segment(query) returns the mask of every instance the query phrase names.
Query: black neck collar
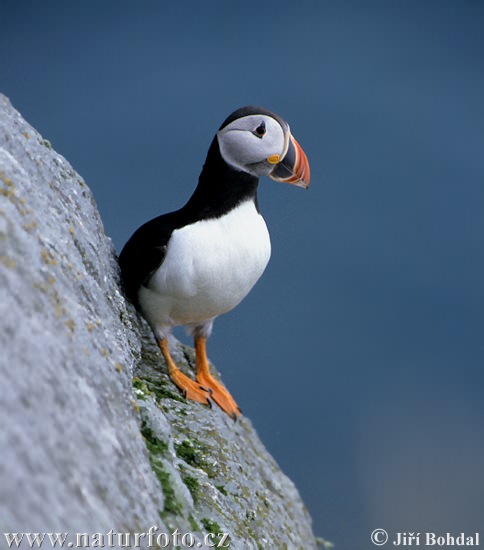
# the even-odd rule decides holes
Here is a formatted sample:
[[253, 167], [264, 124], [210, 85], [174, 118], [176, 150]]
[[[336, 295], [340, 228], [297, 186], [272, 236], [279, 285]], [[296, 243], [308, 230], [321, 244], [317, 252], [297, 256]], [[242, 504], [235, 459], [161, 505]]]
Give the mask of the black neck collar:
[[246, 200], [253, 200], [258, 210], [257, 197], [258, 178], [229, 166], [224, 160], [221, 155], [217, 137], [216, 135], [209, 149], [206, 160], [199, 178], [198, 184], [193, 194], [182, 210], [192, 218], [199, 220], [220, 217], [233, 209]]

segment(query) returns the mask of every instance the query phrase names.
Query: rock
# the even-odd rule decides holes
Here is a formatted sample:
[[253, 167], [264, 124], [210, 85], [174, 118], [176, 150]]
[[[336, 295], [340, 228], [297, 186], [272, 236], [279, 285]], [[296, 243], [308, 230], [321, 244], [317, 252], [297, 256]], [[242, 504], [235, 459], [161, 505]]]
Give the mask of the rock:
[[[105, 546], [124, 547], [116, 533], [153, 533], [193, 533], [184, 543], [206, 548], [205, 533], [229, 533], [230, 548], [316, 548], [310, 518], [293, 483], [284, 475], [266, 450], [246, 417], [235, 423], [215, 406], [212, 410], [183, 399], [167, 377], [163, 360], [145, 323], [125, 300], [120, 287], [116, 254], [110, 239], [106, 235], [90, 189], [69, 164], [14, 110], [6, 97], [0, 95], [0, 348], [0, 415], [2, 426], [0, 433], [0, 533], [70, 532], [68, 540], [75, 542], [75, 533], [104, 536]], [[170, 343], [174, 358], [185, 371], [193, 374], [193, 350], [172, 339]], [[140, 548], [148, 548], [148, 536], [138, 539]]]

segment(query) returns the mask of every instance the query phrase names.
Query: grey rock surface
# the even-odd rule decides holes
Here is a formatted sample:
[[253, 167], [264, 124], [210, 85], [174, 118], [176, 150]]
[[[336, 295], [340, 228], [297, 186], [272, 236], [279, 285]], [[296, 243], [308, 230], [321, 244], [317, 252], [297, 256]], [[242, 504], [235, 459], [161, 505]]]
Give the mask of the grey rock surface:
[[[116, 533], [146, 533], [154, 525], [157, 533], [193, 533], [185, 542], [206, 548], [205, 533], [229, 533], [231, 548], [249, 549], [316, 548], [310, 518], [294, 485], [282, 472], [262, 444], [246, 417], [235, 423], [217, 408], [211, 410], [182, 398], [167, 377], [165, 367], [148, 328], [122, 296], [115, 250], [105, 232], [90, 190], [69, 164], [18, 114], [5, 96], [0, 97], [0, 548], [7, 548], [3, 532], [70, 533], [68, 540], [75, 542], [75, 533], [100, 534]], [[193, 373], [193, 350], [172, 339], [171, 346], [175, 360], [187, 373]], [[138, 539], [139, 548], [148, 548], [148, 537]], [[112, 534], [114, 547], [124, 544]]]

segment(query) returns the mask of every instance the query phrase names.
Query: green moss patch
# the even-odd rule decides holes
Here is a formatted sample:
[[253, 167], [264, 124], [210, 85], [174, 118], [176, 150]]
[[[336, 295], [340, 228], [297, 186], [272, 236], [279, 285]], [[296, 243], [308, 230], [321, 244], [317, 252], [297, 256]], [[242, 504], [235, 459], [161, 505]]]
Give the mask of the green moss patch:
[[146, 446], [150, 456], [157, 457], [165, 456], [168, 452], [168, 444], [161, 440], [156, 437], [151, 429], [147, 426], [145, 421], [142, 422], [141, 432], [145, 440]]
[[193, 442], [188, 439], [184, 439], [181, 444], [175, 445], [175, 449], [178, 457], [188, 464], [198, 469], [203, 461]]
[[158, 405], [162, 405], [162, 401], [165, 399], [171, 399], [179, 402], [186, 403], [186, 401], [180, 394], [176, 393], [170, 389], [169, 384], [162, 380], [154, 380], [144, 377], [136, 377], [133, 382], [133, 386], [136, 384], [150, 395], [154, 397]]
[[150, 455], [150, 460], [151, 466], [155, 474], [159, 481], [163, 491], [164, 497], [164, 508], [162, 514], [164, 520], [167, 513], [168, 514], [179, 516], [182, 514], [182, 506], [176, 498], [175, 493], [170, 481], [170, 474], [165, 469], [160, 461]]
[[199, 502], [201, 489], [198, 479], [193, 476], [186, 474], [188, 475], [182, 475], [183, 482], [189, 490], [192, 496], [194, 503], [196, 504]]
[[228, 493], [223, 485], [217, 485], [215, 486], [218, 491], [225, 496], [228, 496]]
[[[209, 533], [212, 534], [212, 538], [213, 542], [217, 543], [217, 544], [221, 542], [223, 537], [222, 533], [222, 529], [218, 523], [207, 518], [203, 518], [200, 520], [207, 534]], [[225, 540], [225, 545], [230, 544], [230, 535], [226, 541]]]
[[200, 528], [195, 519], [192, 515], [189, 515], [188, 519], [190, 526], [194, 533], [195, 532], [199, 532], [201, 531]]
[[137, 398], [144, 401], [146, 400], [148, 396], [153, 397], [154, 399], [154, 394], [149, 389], [145, 381], [137, 377], [133, 378], [133, 386], [134, 392]]

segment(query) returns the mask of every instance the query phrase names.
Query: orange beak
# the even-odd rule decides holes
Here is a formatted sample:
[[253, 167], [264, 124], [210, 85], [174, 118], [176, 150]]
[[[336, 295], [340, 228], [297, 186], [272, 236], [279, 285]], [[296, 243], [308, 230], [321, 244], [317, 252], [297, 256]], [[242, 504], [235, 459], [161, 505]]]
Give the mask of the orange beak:
[[269, 177], [275, 181], [287, 183], [299, 186], [308, 189], [310, 182], [310, 169], [307, 157], [301, 147], [293, 136], [289, 134], [289, 142], [288, 149], [283, 159], [278, 162]]

